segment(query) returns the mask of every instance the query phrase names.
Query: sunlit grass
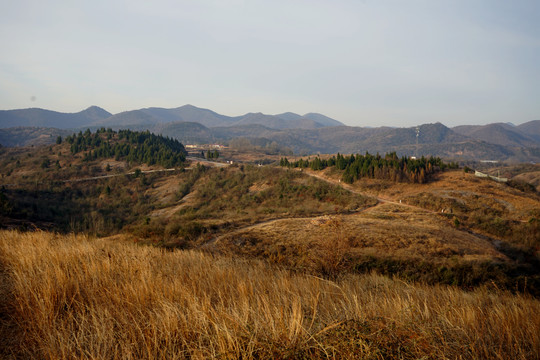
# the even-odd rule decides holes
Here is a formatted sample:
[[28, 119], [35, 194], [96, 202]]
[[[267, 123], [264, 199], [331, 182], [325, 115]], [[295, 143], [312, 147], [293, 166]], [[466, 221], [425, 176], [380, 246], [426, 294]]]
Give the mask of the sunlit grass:
[[195, 252], [173, 252], [116, 241], [75, 236], [63, 236], [47, 233], [22, 233], [2, 230], [0, 234], [1, 313], [3, 346], [1, 353], [4, 357], [59, 359], [76, 358], [138, 359], [151, 358], [435, 358], [498, 358], [531, 359], [540, 357], [540, 302], [533, 298], [501, 292], [495, 293], [480, 289], [473, 292], [464, 292], [455, 288], [414, 285], [376, 275], [346, 276], [335, 282], [277, 269], [261, 262], [215, 257]]

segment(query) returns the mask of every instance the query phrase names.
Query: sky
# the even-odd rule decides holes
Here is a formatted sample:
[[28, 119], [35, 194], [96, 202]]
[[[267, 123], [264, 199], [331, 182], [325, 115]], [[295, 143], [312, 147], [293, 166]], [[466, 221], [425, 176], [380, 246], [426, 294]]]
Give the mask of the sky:
[[526, 0], [242, 0], [64, 0], [5, 0], [0, 2], [0, 110], [35, 107], [64, 112], [77, 112], [95, 104], [113, 113], [149, 107], [172, 108], [190, 104], [232, 116], [253, 112], [269, 114], [318, 112], [353, 126], [392, 126], [405, 127], [440, 122], [448, 126], [510, 122], [517, 124], [540, 118], [540, 0]]

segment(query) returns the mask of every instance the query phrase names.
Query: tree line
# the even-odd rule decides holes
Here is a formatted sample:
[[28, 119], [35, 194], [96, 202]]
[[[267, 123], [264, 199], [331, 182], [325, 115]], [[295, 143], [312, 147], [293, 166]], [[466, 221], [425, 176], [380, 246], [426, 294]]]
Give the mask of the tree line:
[[329, 167], [334, 167], [343, 171], [342, 180], [347, 183], [352, 183], [361, 178], [387, 179], [396, 182], [425, 183], [432, 174], [450, 168], [456, 168], [459, 166], [455, 163], [444, 163], [440, 158], [432, 156], [428, 158], [423, 156], [420, 158], [403, 157], [399, 158], [395, 152], [388, 153], [384, 156], [378, 155], [372, 155], [367, 152], [364, 156], [359, 154], [346, 156], [339, 154], [326, 159], [322, 159], [318, 156], [313, 159], [300, 159], [291, 163], [287, 158], [281, 158], [280, 162], [280, 166], [292, 168], [310, 168], [313, 170], [322, 170]]
[[85, 161], [90, 161], [102, 158], [115, 158], [115, 160], [123, 160], [133, 163], [144, 163], [150, 165], [160, 165], [169, 168], [181, 165], [185, 162], [186, 156], [186, 152], [184, 147], [179, 141], [158, 135], [151, 134], [149, 131], [142, 132], [127, 130], [120, 130], [117, 132], [110, 129], [102, 128], [93, 133], [88, 129], [83, 133], [82, 131], [76, 134], [66, 137], [65, 141], [70, 144], [71, 153], [76, 154], [81, 152], [85, 152], [83, 159]]

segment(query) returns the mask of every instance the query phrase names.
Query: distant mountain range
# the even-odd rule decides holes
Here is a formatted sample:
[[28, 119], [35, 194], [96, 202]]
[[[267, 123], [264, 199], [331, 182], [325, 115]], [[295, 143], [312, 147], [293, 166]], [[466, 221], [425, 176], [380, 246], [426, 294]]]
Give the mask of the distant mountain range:
[[222, 115], [210, 110], [187, 105], [172, 109], [160, 108], [148, 108], [123, 112], [114, 115], [96, 106], [77, 113], [63, 113], [40, 109], [0, 110], [0, 144], [7, 146], [20, 146], [52, 142], [59, 135], [88, 128], [110, 127], [114, 129], [127, 128], [135, 130], [147, 130], [178, 139], [186, 144], [219, 142], [226, 143], [234, 139], [243, 138], [259, 146], [278, 144], [280, 148], [288, 148], [297, 154], [328, 153], [354, 153], [395, 151], [402, 155], [433, 155], [447, 158], [530, 162], [540, 162], [540, 120], [531, 121], [517, 126], [505, 123], [496, 123], [485, 125], [468, 125], [449, 128], [440, 123], [419, 125], [419, 137], [416, 136], [416, 128], [399, 128], [381, 127], [375, 128], [351, 127], [321, 114], [311, 113], [300, 115], [291, 112], [275, 115], [252, 113], [234, 117]]
[[111, 117], [112, 114], [101, 108], [96, 106], [92, 106], [87, 109], [77, 113], [64, 113], [37, 108], [22, 109], [16, 110], [0, 110], [0, 128], [21, 127], [50, 127], [62, 129], [72, 129], [84, 127], [106, 118]]
[[62, 129], [90, 128], [103, 126], [108, 127], [128, 127], [153, 126], [166, 123], [183, 122], [196, 122], [207, 127], [236, 126], [257, 124], [276, 129], [311, 129], [332, 126], [344, 126], [343, 123], [320, 114], [310, 113], [303, 115], [288, 113], [273, 115], [267, 115], [260, 113], [249, 113], [241, 116], [233, 117], [222, 115], [207, 109], [198, 108], [191, 105], [186, 105], [171, 109], [153, 107], [123, 112], [114, 115], [101, 108], [94, 106], [77, 113], [64, 113], [36, 108], [15, 110], [0, 110], [0, 128], [21, 127], [52, 127]]

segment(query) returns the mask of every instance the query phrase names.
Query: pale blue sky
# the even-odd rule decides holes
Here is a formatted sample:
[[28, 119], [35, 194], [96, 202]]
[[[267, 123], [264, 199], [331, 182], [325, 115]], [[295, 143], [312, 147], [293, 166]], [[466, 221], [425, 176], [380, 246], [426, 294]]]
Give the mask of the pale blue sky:
[[66, 112], [77, 112], [91, 105], [98, 105], [113, 113], [152, 106], [169, 108], [189, 104], [210, 109], [226, 115], [240, 115], [251, 111], [273, 114], [289, 111], [298, 113], [319, 112], [353, 126], [406, 126], [439, 121], [449, 126], [495, 122], [520, 123], [540, 118], [540, 1], [452, 0], [365, 0], [289, 0], [175, 1], [171, 0], [13, 1], [3, 0], [0, 4], [0, 109], [37, 107]]

